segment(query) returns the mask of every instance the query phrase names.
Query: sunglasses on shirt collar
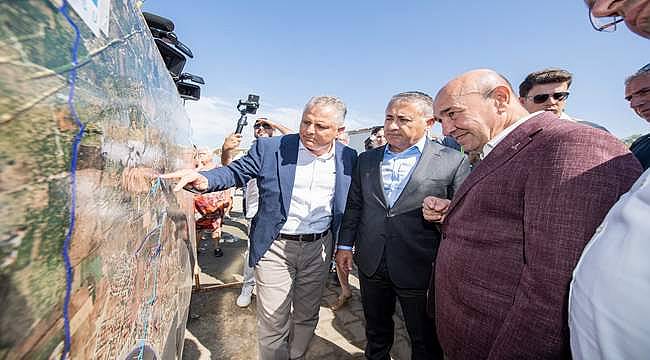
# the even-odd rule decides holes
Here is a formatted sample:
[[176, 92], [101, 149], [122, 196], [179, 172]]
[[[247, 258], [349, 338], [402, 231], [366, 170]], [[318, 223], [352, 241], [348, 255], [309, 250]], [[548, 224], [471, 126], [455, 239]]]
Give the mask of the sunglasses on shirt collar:
[[568, 98], [569, 94], [569, 92], [555, 92], [557, 93], [547, 94], [539, 94], [532, 97], [534, 103], [539, 104], [541, 104], [547, 101], [551, 96], [557, 101], [562, 101]]

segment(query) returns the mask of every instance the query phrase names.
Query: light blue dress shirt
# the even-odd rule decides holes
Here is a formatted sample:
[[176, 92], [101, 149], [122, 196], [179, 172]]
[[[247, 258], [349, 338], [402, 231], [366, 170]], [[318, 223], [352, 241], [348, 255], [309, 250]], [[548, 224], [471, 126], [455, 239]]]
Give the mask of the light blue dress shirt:
[[384, 156], [381, 165], [381, 174], [384, 193], [386, 199], [389, 207], [393, 206], [399, 197], [409, 180], [413, 170], [419, 160], [426, 141], [426, 135], [412, 146], [402, 152], [398, 153], [392, 152], [387, 144], [384, 152]]
[[[384, 194], [389, 206], [392, 207], [407, 184], [412, 172], [420, 158], [426, 141], [426, 136], [423, 136], [417, 143], [400, 153], [395, 153], [389, 150], [389, 145], [385, 146], [384, 156], [381, 165], [381, 169], [382, 182]], [[352, 250], [351, 246], [338, 245], [336, 249], [343, 250]]]

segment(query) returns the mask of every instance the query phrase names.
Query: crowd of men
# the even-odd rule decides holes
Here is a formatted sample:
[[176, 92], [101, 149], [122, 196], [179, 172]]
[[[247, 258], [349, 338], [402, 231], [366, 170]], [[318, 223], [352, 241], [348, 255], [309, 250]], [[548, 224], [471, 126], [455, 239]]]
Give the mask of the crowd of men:
[[[303, 359], [318, 321], [320, 300], [333, 253], [340, 276], [347, 277], [355, 262], [358, 268], [367, 339], [365, 354], [367, 359], [389, 359], [394, 336], [393, 314], [398, 299], [410, 339], [413, 359], [641, 359], [650, 356], [650, 221], [650, 134], [640, 137], [629, 149], [600, 125], [571, 117], [564, 110], [573, 76], [564, 69], [549, 69], [533, 72], [522, 81], [517, 94], [508, 80], [494, 70], [478, 69], [454, 77], [432, 97], [420, 91], [401, 92], [387, 101], [383, 131], [387, 143], [359, 154], [338, 140], [345, 129], [346, 106], [337, 96], [315, 96], [305, 105], [298, 134], [271, 136], [275, 127], [267, 118], [258, 122], [269, 124], [267, 136], [259, 135], [246, 155], [236, 160], [221, 157], [225, 166], [205, 171], [181, 170], [162, 177], [179, 179], [176, 191], [188, 185], [203, 193], [254, 184], [256, 213], [250, 216], [248, 272], [255, 277], [259, 352], [261, 359]], [[650, 0], [586, 0], [595, 29], [610, 29], [623, 20], [636, 34], [650, 39]], [[650, 63], [625, 80], [625, 96], [635, 113], [650, 123]], [[425, 130], [437, 121], [460, 151], [427, 138]], [[235, 149], [239, 142], [231, 136], [222, 149]], [[611, 23], [599, 23], [603, 17], [614, 17]], [[250, 293], [246, 297], [239, 306], [250, 304]]]

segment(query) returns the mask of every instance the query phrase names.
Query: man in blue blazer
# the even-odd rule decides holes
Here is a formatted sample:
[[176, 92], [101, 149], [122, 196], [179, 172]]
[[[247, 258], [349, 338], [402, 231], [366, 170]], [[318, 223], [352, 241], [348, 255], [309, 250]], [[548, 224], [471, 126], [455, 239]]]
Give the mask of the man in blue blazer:
[[244, 186], [251, 178], [256, 178], [259, 190], [259, 209], [251, 223], [249, 265], [254, 266], [257, 285], [257, 312], [260, 359], [299, 359], [304, 357], [318, 320], [319, 306], [331, 256], [345, 208], [348, 189], [357, 155], [355, 150], [335, 141], [336, 136], [344, 131], [345, 105], [339, 98], [328, 96], [319, 96], [311, 99], [304, 108], [299, 133], [278, 137], [258, 139], [247, 155], [226, 166], [203, 172], [184, 170], [162, 176], [166, 178], [180, 178], [175, 190], [179, 190], [188, 185], [201, 192], [210, 192], [236, 186]]

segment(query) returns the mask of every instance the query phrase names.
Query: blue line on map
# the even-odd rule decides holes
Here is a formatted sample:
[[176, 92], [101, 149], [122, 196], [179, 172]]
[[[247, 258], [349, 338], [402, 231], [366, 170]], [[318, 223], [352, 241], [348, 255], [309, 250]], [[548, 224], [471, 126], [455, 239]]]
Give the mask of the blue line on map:
[[72, 62], [73, 67], [69, 73], [68, 80], [70, 88], [67, 101], [71, 115], [79, 129], [73, 140], [71, 161], [70, 166], [70, 187], [71, 193], [69, 226], [63, 246], [62, 253], [66, 274], [66, 282], [65, 297], [63, 307], [64, 333], [64, 348], [61, 358], [63, 360], [67, 358], [70, 352], [71, 343], [69, 307], [73, 277], [73, 271], [70, 260], [69, 253], [70, 244], [75, 224], [76, 192], [76, 171], [79, 147], [86, 126], [80, 121], [74, 105], [74, 94], [77, 71], [78, 50], [80, 41], [80, 32], [78, 27], [70, 17], [68, 13], [68, 1], [64, 0], [59, 10], [73, 29], [75, 33], [74, 41], [71, 48]]

